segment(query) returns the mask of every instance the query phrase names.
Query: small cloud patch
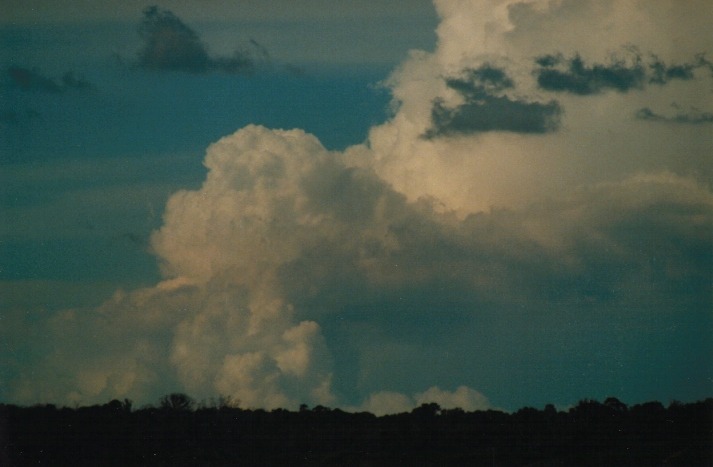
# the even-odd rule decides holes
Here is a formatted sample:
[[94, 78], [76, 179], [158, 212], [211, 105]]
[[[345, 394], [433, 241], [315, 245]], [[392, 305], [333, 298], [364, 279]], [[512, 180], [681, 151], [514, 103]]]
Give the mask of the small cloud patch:
[[7, 69], [6, 75], [12, 85], [24, 91], [28, 91], [54, 93], [60, 93], [71, 90], [85, 91], [93, 88], [91, 84], [71, 71], [67, 72], [58, 80], [53, 79], [43, 75], [38, 69], [13, 66]]
[[243, 73], [250, 73], [255, 70], [257, 61], [253, 56], [258, 56], [260, 60], [266, 60], [269, 56], [265, 48], [252, 39], [249, 46], [255, 51], [245, 50], [236, 50], [232, 57], [213, 57], [209, 55], [207, 48], [196, 32], [170, 11], [160, 9], [156, 6], [150, 6], [143, 11], [144, 16], [139, 28], [139, 33], [144, 43], [138, 54], [137, 67], [151, 70], [174, 71], [194, 73], [205, 73], [215, 71], [234, 74]]
[[646, 106], [637, 111], [635, 115], [637, 119], [642, 120], [656, 122], [682, 124], [708, 124], [713, 123], [713, 113], [709, 112], [702, 112], [697, 109], [692, 109], [688, 112], [679, 112], [672, 116], [668, 116], [656, 113]]
[[545, 103], [510, 97], [503, 92], [515, 88], [513, 80], [502, 69], [486, 64], [476, 69], [467, 70], [463, 77], [445, 79], [447, 86], [456, 91], [463, 97], [464, 103], [456, 107], [448, 107], [442, 99], [436, 99], [433, 104], [432, 113], [432, 127], [423, 135], [427, 138], [452, 135], [464, 135], [492, 131], [505, 131], [521, 133], [544, 133], [553, 131], [558, 127], [562, 110], [558, 102], [553, 100]]
[[694, 71], [698, 68], [711, 65], [700, 55], [694, 62], [668, 66], [656, 56], [652, 56], [647, 64], [639, 53], [633, 50], [627, 58], [612, 58], [608, 64], [587, 64], [578, 53], [568, 59], [561, 54], [550, 54], [537, 57], [535, 62], [538, 67], [535, 72], [539, 87], [545, 90], [557, 92], [566, 92], [579, 95], [589, 95], [598, 94], [608, 90], [615, 90], [621, 92], [627, 92], [633, 89], [642, 89], [649, 84], [664, 85], [673, 80], [689, 80], [694, 78]]

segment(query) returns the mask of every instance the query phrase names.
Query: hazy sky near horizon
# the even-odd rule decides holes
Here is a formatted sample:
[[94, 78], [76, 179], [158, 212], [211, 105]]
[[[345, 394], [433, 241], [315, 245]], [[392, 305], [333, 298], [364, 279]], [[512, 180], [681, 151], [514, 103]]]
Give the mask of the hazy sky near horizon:
[[265, 2], [170, 1], [158, 3], [4, 1], [0, 29], [0, 402], [86, 404], [127, 397], [146, 404], [169, 392], [185, 392], [199, 398], [228, 394], [247, 407], [295, 407], [301, 403], [366, 409], [378, 413], [406, 410], [426, 400], [468, 409], [573, 404], [584, 398], [618, 397], [625, 402], [695, 400], [713, 393], [713, 74], [712, 8], [706, 1], [389, 1], [366, 0], [336, 4], [317, 0]]

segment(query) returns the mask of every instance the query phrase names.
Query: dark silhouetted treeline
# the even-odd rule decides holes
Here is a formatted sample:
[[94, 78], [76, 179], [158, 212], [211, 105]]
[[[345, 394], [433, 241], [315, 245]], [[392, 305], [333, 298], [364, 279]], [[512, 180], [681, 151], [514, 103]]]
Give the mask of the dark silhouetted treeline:
[[90, 407], [60, 408], [50, 405], [27, 407], [0, 404], [0, 465], [372, 465], [533, 465], [537, 466], [650, 465], [713, 466], [713, 398], [694, 403], [672, 403], [667, 407], [656, 401], [629, 407], [613, 397], [601, 402], [586, 399], [567, 411], [558, 411], [550, 404], [542, 410], [527, 407], [511, 414], [493, 410], [468, 412], [458, 409], [442, 409], [436, 404], [425, 404], [408, 413], [378, 417], [368, 413], [351, 413], [319, 406], [310, 409], [304, 405], [296, 412], [279, 409], [270, 411], [240, 409], [226, 399], [198, 405], [186, 395], [174, 394], [162, 397], [158, 406], [135, 410], [128, 399]]

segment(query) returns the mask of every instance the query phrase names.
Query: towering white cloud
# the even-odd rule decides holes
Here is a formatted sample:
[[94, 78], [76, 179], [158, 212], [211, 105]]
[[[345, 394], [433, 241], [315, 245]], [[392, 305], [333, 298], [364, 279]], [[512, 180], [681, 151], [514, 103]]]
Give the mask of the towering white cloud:
[[293, 306], [283, 296], [278, 275], [280, 267], [298, 258], [306, 247], [323, 236], [327, 238], [338, 234], [330, 219], [312, 205], [317, 201], [307, 194], [313, 179], [338, 171], [335, 159], [314, 138], [299, 131], [275, 132], [259, 127], [248, 127], [212, 146], [206, 158], [209, 175], [199, 191], [178, 193], [168, 202], [164, 225], [153, 237], [153, 247], [161, 259], [166, 276], [194, 283], [200, 289], [208, 289], [208, 299], [193, 315], [178, 326], [170, 357], [186, 387], [205, 391], [206, 384], [223, 394], [228, 394], [251, 406], [289, 406], [308, 401], [325, 404], [334, 401], [330, 389], [329, 358], [318, 324], [313, 321], [295, 319]]
[[[521, 207], [584, 184], [625, 177], [642, 171], [681, 170], [681, 152], [694, 159], [700, 174], [710, 181], [710, 167], [702, 167], [701, 148], [710, 137], [710, 125], [693, 130], [644, 124], [635, 114], [642, 108], [665, 109], [673, 103], [687, 111], [710, 112], [711, 64], [700, 54], [712, 50], [713, 43], [705, 32], [701, 16], [711, 19], [711, 9], [699, 4], [682, 5], [675, 2], [571, 2], [439, 1], [435, 3], [442, 20], [438, 28], [438, 47], [433, 54], [416, 52], [389, 79], [398, 109], [392, 120], [371, 130], [369, 141], [371, 153], [353, 147], [349, 156], [353, 164], [373, 167], [379, 175], [413, 200], [426, 195], [433, 197], [463, 215], [496, 207]], [[603, 75], [612, 85], [594, 98], [568, 95], [537, 84], [538, 57], [555, 56], [580, 57], [587, 66], [595, 66], [588, 79]], [[482, 79], [482, 70], [499, 72], [508, 84], [493, 90]], [[656, 66], [686, 80], [656, 85]], [[633, 73], [640, 68], [641, 75], [627, 87], [619, 87], [617, 70]], [[536, 117], [557, 117], [562, 116], [549, 123]], [[443, 129], [438, 124], [456, 125]]]

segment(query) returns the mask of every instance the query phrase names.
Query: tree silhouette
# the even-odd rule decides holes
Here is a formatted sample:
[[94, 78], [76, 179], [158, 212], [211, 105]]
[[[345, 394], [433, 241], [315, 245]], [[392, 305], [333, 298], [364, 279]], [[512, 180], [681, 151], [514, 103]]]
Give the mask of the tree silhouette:
[[59, 408], [50, 404], [20, 407], [0, 403], [0, 466], [31, 465], [278, 465], [477, 465], [661, 465], [700, 466], [713, 465], [713, 398], [694, 403], [673, 403], [666, 407], [656, 401], [627, 407], [616, 398], [607, 398], [604, 403], [586, 399], [567, 411], [558, 411], [550, 403], [543, 409], [525, 407], [513, 413], [492, 410], [469, 412], [459, 409], [442, 409], [435, 403], [423, 404], [410, 412], [377, 417], [367, 412], [350, 413], [321, 406], [294, 411], [284, 410], [243, 409], [225, 404], [202, 405], [196, 408], [193, 399], [181, 392], [160, 397], [160, 406], [132, 410], [130, 401], [113, 400], [103, 405], [72, 408]]
[[194, 406], [194, 402], [192, 398], [185, 394], [181, 393], [173, 393], [168, 395], [162, 396], [160, 400], [160, 407], [163, 409], [175, 411], [188, 411], [192, 410]]
[[616, 398], [614, 397], [609, 397], [604, 401], [604, 405], [610, 408], [618, 413], [622, 413], [627, 411], [627, 406]]

